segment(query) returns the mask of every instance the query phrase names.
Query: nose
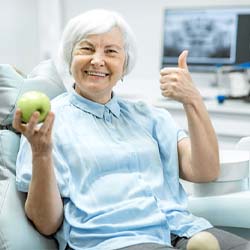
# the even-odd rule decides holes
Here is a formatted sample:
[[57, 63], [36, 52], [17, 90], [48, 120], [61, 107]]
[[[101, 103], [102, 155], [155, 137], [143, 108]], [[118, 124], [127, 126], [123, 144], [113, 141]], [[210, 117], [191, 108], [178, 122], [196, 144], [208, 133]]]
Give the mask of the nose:
[[105, 62], [104, 61], [104, 57], [101, 53], [97, 52], [93, 54], [92, 57], [91, 61], [91, 65], [101, 67], [99, 66], [104, 66]]

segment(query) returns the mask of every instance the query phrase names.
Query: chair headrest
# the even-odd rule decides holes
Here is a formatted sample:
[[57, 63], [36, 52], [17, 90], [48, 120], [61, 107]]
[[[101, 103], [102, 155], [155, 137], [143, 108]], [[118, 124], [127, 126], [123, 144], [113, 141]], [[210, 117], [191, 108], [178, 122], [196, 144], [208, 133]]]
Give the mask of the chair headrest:
[[5, 64], [0, 64], [0, 125], [4, 125], [3, 126], [12, 124], [13, 117], [16, 107], [17, 101], [22, 94], [28, 91], [34, 90], [44, 92], [51, 99], [60, 94], [66, 91], [61, 79], [57, 72], [52, 60], [48, 60], [41, 63], [36, 67], [34, 69], [28, 77], [29, 78], [25, 78], [18, 73], [16, 71], [11, 65]]

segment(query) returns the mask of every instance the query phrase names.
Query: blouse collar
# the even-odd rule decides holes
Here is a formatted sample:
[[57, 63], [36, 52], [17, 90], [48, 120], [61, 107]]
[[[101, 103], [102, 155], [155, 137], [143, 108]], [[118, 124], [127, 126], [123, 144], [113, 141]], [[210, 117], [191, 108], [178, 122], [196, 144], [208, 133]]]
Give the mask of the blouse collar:
[[101, 104], [90, 100], [80, 95], [74, 91], [75, 92], [70, 93], [70, 102], [75, 106], [82, 110], [92, 114], [96, 116], [96, 117], [103, 118], [105, 110], [108, 109], [111, 113], [117, 117], [119, 117], [120, 113], [120, 107], [119, 105], [117, 96], [112, 92], [112, 96], [110, 100], [105, 104]]

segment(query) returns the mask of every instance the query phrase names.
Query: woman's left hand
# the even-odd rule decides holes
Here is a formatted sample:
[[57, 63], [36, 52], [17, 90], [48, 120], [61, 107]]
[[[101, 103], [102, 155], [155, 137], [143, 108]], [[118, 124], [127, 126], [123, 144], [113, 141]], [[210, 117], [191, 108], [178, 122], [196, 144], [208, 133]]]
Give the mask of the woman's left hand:
[[178, 67], [171, 67], [163, 68], [160, 72], [160, 88], [163, 96], [171, 98], [184, 104], [189, 104], [193, 102], [193, 101], [197, 99], [201, 99], [201, 95], [197, 89], [194, 85], [187, 65], [187, 59], [188, 51], [186, 50], [180, 54], [178, 61]]
[[217, 138], [204, 103], [203, 103], [202, 98], [198, 90], [194, 85], [186, 62], [188, 51], [183, 51], [180, 55], [178, 61], [178, 67], [174, 68], [165, 68], [160, 71], [161, 76], [160, 81], [161, 85], [162, 95], [178, 101], [183, 104], [188, 123], [188, 131], [190, 140], [180, 140], [178, 143], [178, 150], [180, 174], [181, 178], [188, 181], [195, 182], [208, 182], [213, 180], [219, 176], [219, 159]]

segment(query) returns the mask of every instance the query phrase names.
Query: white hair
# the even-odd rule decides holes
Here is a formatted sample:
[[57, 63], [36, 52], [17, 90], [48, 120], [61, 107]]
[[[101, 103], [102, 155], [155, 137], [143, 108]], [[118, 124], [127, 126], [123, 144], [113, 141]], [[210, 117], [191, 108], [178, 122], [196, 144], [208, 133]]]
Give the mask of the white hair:
[[125, 56], [124, 75], [128, 74], [133, 68], [135, 64], [136, 60], [137, 51], [136, 47], [136, 43], [134, 34], [130, 27], [120, 14], [113, 11], [106, 10], [100, 9], [95, 9], [83, 13], [71, 19], [67, 24], [63, 32], [61, 42], [59, 47], [58, 56], [55, 63], [58, 71], [62, 78], [65, 86], [67, 90], [71, 91], [74, 80], [70, 74], [70, 69], [72, 58], [72, 51], [76, 44], [89, 35], [93, 35], [100, 34], [110, 31], [114, 27], [118, 27], [121, 31], [123, 36], [124, 42]]

